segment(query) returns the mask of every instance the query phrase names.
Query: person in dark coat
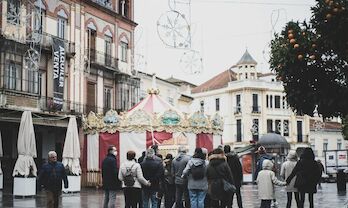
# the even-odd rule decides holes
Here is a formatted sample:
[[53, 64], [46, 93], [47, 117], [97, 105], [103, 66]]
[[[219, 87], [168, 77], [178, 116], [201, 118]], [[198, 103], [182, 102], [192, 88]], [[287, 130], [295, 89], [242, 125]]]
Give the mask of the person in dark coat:
[[208, 183], [208, 192], [211, 199], [210, 206], [216, 208], [221, 208], [230, 207], [229, 205], [232, 198], [232, 193], [228, 193], [223, 190], [223, 188], [219, 189], [222, 191], [213, 191], [212, 188], [214, 181], [224, 179], [231, 184], [234, 184], [233, 176], [231, 171], [226, 161], [226, 157], [223, 150], [219, 148], [213, 150], [211, 155], [209, 157], [209, 164], [207, 168], [207, 174], [206, 172]]
[[165, 204], [165, 208], [172, 208], [175, 201], [175, 191], [174, 176], [171, 171], [173, 158], [172, 154], [167, 154], [164, 160], [164, 165], [165, 163], [164, 170], [164, 192]]
[[301, 208], [303, 208], [304, 204], [305, 197], [305, 193], [308, 193], [309, 199], [310, 208], [314, 208], [313, 198], [313, 194], [317, 192], [316, 186], [321, 176], [321, 172], [317, 163], [314, 159], [315, 157], [312, 149], [310, 148], [305, 148], [303, 153], [300, 158], [300, 159], [297, 163], [292, 172], [286, 180], [288, 184], [290, 183], [292, 179], [296, 176], [297, 177], [295, 181], [295, 186], [298, 190], [300, 194], [300, 202]]
[[44, 186], [47, 196], [47, 207], [52, 208], [58, 208], [59, 204], [59, 200], [61, 195], [62, 187], [62, 180], [64, 183], [64, 188], [68, 188], [68, 181], [64, 166], [62, 163], [57, 161], [57, 153], [54, 151], [50, 151], [48, 154], [48, 162], [43, 165], [39, 174], [38, 179], [39, 184]]
[[[224, 151], [227, 159], [227, 162], [232, 173], [232, 174], [236, 188], [237, 201], [238, 205], [239, 208], [242, 208], [242, 199], [240, 189], [242, 184], [243, 178], [242, 166], [238, 157], [236, 153], [232, 151], [229, 145], [225, 145], [224, 147]], [[234, 192], [232, 195], [231, 205], [230, 206], [232, 207], [233, 200], [234, 196]]]
[[117, 154], [117, 150], [115, 146], [111, 145], [108, 149], [108, 153], [106, 157], [102, 162], [102, 176], [103, 188], [105, 191], [104, 205], [103, 206], [104, 208], [111, 207], [115, 207], [116, 203], [116, 191], [119, 187], [118, 175], [117, 162], [116, 158]]
[[147, 150], [145, 160], [141, 163], [141, 167], [143, 172], [144, 178], [149, 181], [151, 185], [146, 187], [143, 187], [143, 208], [149, 208], [149, 201], [151, 201], [151, 207], [153, 208], [157, 208], [158, 206], [158, 202], [157, 195], [160, 190], [160, 182], [163, 178], [164, 173], [164, 169], [163, 165], [161, 161], [156, 158], [159, 158], [155, 156], [155, 151], [151, 148]]
[[318, 182], [318, 189], [322, 189], [321, 182], [321, 177], [322, 175], [325, 171], [325, 169], [321, 161], [321, 160], [318, 159], [317, 162], [319, 167], [320, 173], [320, 180]]

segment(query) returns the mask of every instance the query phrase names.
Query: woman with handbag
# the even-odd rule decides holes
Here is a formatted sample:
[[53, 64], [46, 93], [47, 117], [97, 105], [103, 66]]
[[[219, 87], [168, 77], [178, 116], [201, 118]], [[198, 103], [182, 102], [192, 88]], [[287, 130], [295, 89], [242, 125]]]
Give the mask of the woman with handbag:
[[314, 160], [315, 158], [313, 151], [311, 148], [305, 148], [300, 158], [289, 177], [286, 179], [287, 183], [290, 183], [292, 179], [296, 176], [295, 183], [294, 185], [298, 190], [300, 194], [300, 208], [304, 208], [305, 194], [308, 193], [310, 208], [314, 208], [313, 194], [317, 192], [317, 191], [316, 187], [319, 180], [320, 180], [321, 174], [319, 167], [316, 161]]
[[275, 198], [275, 194], [274, 185], [285, 186], [286, 182], [279, 181], [276, 177], [274, 172], [272, 171], [273, 167], [274, 166], [272, 161], [265, 159], [262, 164], [262, 168], [263, 168], [259, 173], [257, 177], [258, 191], [259, 195], [259, 199], [261, 199], [261, 204], [260, 208], [269, 208], [271, 207], [271, 203]]
[[[290, 150], [287, 156], [287, 161], [283, 163], [281, 167], [281, 171], [280, 175], [283, 179], [287, 179], [288, 177], [292, 172], [297, 163], [297, 154], [295, 150]], [[292, 196], [294, 192], [297, 207], [299, 207], [299, 194], [297, 188], [294, 187], [296, 178], [293, 178], [289, 184], [288, 183], [286, 187], [287, 197], [287, 208], [291, 208]]]
[[231, 203], [232, 198], [232, 194], [236, 191], [232, 174], [230, 169], [226, 161], [226, 158], [222, 149], [218, 148], [213, 150], [211, 155], [209, 157], [209, 164], [207, 168], [207, 173], [206, 173], [208, 181], [208, 193], [211, 199], [210, 206], [216, 208], [223, 208], [228, 207]]

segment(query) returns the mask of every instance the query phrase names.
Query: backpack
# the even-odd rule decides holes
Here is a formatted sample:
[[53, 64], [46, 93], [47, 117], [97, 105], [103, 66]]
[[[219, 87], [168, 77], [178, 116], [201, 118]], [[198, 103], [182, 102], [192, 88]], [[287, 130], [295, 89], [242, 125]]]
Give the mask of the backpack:
[[204, 178], [205, 174], [205, 162], [203, 162], [203, 163], [197, 166], [196, 166], [193, 164], [191, 168], [191, 173], [194, 180], [200, 180]]
[[135, 181], [134, 177], [132, 173], [132, 169], [134, 165], [134, 163], [130, 168], [126, 168], [126, 173], [124, 175], [124, 185], [127, 187], [132, 187], [134, 185]]

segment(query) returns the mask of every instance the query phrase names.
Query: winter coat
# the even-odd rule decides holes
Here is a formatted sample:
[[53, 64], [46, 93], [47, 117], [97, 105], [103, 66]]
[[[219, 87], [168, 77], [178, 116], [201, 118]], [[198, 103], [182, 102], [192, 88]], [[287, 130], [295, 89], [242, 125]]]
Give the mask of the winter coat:
[[261, 154], [259, 158], [256, 165], [256, 172], [255, 176], [257, 179], [258, 174], [263, 168], [263, 161], [267, 159], [267, 160], [271, 160], [272, 162], [272, 156], [267, 154]]
[[126, 170], [131, 168], [131, 172], [135, 181], [133, 186], [131, 187], [136, 188], [140, 188], [142, 187], [141, 184], [145, 185], [147, 184], [147, 180], [144, 178], [142, 170], [140, 164], [135, 162], [134, 160], [130, 161], [128, 159], [127, 161], [123, 163], [120, 167], [119, 173], [118, 176], [119, 180], [122, 181], [122, 186], [123, 188], [126, 187], [124, 183], [124, 178], [127, 172], [128, 171]]
[[287, 181], [289, 181], [293, 179], [297, 174], [301, 174], [304, 180], [304, 185], [300, 187], [297, 187], [299, 192], [310, 193], [316, 193], [317, 191], [316, 187], [321, 177], [321, 171], [316, 161], [315, 160], [305, 159], [300, 159], [297, 163], [289, 177], [288, 176]]
[[61, 162], [48, 162], [43, 165], [38, 177], [39, 184], [43, 185], [45, 189], [53, 192], [57, 192], [62, 190], [62, 180], [64, 183], [64, 187], [68, 189], [68, 181], [64, 166]]
[[208, 183], [207, 179], [206, 174], [205, 174], [204, 178], [199, 180], [195, 180], [190, 172], [193, 166], [199, 166], [203, 164], [205, 168], [204, 167], [204, 172], [208, 171], [207, 170], [208, 162], [202, 159], [198, 158], [191, 158], [188, 162], [184, 170], [183, 169], [183, 173], [182, 177], [187, 177], [188, 179], [188, 189], [193, 190], [200, 190], [207, 191], [208, 189]]
[[236, 188], [240, 188], [243, 180], [243, 177], [242, 166], [239, 159], [237, 155], [230, 152], [231, 153], [226, 154], [227, 162], [229, 166], [232, 173]]
[[102, 165], [102, 176], [103, 188], [106, 190], [117, 190], [119, 187], [118, 173], [116, 156], [112, 154], [108, 154], [106, 158], [103, 160]]
[[225, 193], [223, 189], [221, 189], [221, 192], [216, 193], [212, 193], [211, 189], [211, 185], [214, 180], [220, 180], [221, 178], [232, 184], [234, 184], [234, 182], [232, 174], [230, 169], [226, 161], [226, 157], [224, 155], [220, 154], [212, 154], [209, 158], [209, 164], [207, 168], [207, 172], [206, 174], [208, 182], [208, 193], [212, 199], [224, 200], [232, 196], [228, 195], [228, 193]]
[[259, 199], [264, 200], [270, 200], [275, 199], [274, 185], [285, 186], [286, 182], [279, 181], [276, 177], [274, 172], [272, 171], [273, 167], [273, 162], [269, 160], [264, 160], [263, 163], [263, 169], [259, 173], [256, 181], [258, 185], [258, 189]]
[[182, 185], [187, 183], [187, 179], [181, 177], [184, 169], [185, 169], [186, 166], [191, 157], [187, 155], [184, 153], [180, 153], [173, 159], [172, 164], [172, 173], [175, 177], [175, 184]]
[[159, 191], [160, 189], [160, 181], [163, 179], [164, 175], [164, 168], [162, 162], [157, 159], [154, 157], [146, 157], [146, 159], [141, 163], [141, 167], [143, 172], [143, 175], [146, 180], [150, 181], [151, 185], [151, 186], [142, 187], [145, 189], [149, 189], [155, 191]]
[[174, 183], [174, 175], [172, 173], [172, 160], [168, 160], [166, 161], [165, 159], [164, 174], [164, 180], [165, 184], [173, 185]]
[[[289, 153], [287, 159], [287, 161], [283, 163], [281, 167], [281, 171], [280, 176], [284, 178], [284, 180], [288, 178], [293, 170], [297, 163], [297, 160], [296, 155], [294, 156]], [[286, 187], [286, 192], [298, 192], [297, 188], [294, 187], [295, 182], [296, 178], [296, 175]]]

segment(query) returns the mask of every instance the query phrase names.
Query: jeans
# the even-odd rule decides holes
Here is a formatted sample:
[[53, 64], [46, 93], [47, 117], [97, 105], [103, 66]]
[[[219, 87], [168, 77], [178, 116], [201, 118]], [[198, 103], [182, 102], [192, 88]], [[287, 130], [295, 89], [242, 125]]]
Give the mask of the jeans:
[[139, 208], [141, 205], [142, 197], [141, 193], [141, 189], [140, 188], [136, 188], [130, 187], [129, 188], [125, 188], [123, 189], [124, 193], [125, 201], [125, 208], [137, 208], [139, 204]]
[[61, 191], [53, 192], [48, 190], [46, 191], [47, 199], [47, 207], [50, 208], [57, 208], [59, 207], [59, 203], [61, 194]]
[[150, 207], [149, 204], [150, 199], [151, 201], [151, 208], [157, 208], [158, 204], [158, 199], [156, 197], [156, 192], [152, 190], [143, 190], [143, 208], [148, 208]]
[[260, 208], [270, 208], [271, 206], [271, 201], [273, 200], [261, 200], [261, 204]]
[[189, 192], [191, 208], [204, 208], [204, 199], [205, 201], [206, 192], [202, 190], [189, 190]]
[[105, 192], [104, 203], [103, 208], [114, 208], [116, 203], [116, 191], [114, 190], [105, 190]]
[[236, 194], [237, 198], [238, 207], [240, 208], [244, 207], [242, 205], [242, 199], [240, 190], [240, 186], [239, 188], [237, 187], [236, 191], [237, 192], [232, 194], [231, 207], [232, 207], [233, 202], [234, 194]]
[[182, 201], [182, 200], [184, 196], [185, 204], [185, 208], [190, 208], [190, 203], [188, 193], [187, 184], [176, 184], [176, 202], [176, 208], [182, 208], [184, 207]]

